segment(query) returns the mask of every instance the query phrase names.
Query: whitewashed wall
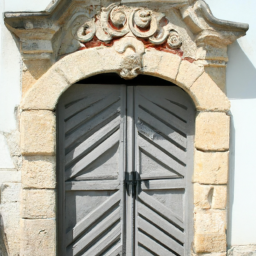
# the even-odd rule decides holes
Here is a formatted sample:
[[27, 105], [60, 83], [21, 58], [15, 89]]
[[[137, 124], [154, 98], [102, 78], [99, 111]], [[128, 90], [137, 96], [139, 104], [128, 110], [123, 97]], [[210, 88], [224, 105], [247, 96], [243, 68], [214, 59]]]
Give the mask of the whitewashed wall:
[[[229, 202], [230, 212], [229, 216], [228, 238], [229, 246], [236, 245], [241, 245], [256, 244], [256, 145], [256, 65], [256, 15], [255, 17], [256, 4], [256, 0], [205, 0], [210, 6], [213, 13], [217, 18], [249, 23], [250, 29], [246, 37], [239, 39], [236, 43], [229, 47], [229, 60], [227, 71], [227, 93], [231, 103], [232, 128], [231, 133], [231, 149]], [[10, 156], [9, 147], [3, 134], [10, 133], [16, 129], [15, 108], [19, 104], [21, 96], [21, 90], [20, 75], [22, 66], [18, 48], [12, 36], [5, 27], [1, 17], [0, 24], [0, 136], [0, 183], [5, 182], [20, 182], [20, 174], [13, 168], [15, 167], [14, 158]], [[50, 1], [48, 0], [18, 0], [0, 0], [0, 12], [9, 11], [37, 11], [44, 10]]]

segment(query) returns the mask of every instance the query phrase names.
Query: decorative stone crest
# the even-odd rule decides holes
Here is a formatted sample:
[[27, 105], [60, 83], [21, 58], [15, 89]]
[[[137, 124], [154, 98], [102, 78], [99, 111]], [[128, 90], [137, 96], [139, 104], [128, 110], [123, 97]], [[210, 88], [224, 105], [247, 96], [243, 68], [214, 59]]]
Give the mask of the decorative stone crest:
[[165, 18], [165, 14], [156, 12], [142, 7], [134, 7], [118, 6], [114, 4], [110, 4], [107, 8], [103, 8], [100, 14], [95, 18], [85, 22], [73, 35], [82, 44], [92, 40], [96, 36], [98, 40], [108, 43], [115, 38], [119, 38], [131, 33], [136, 37], [143, 40], [148, 40], [151, 44], [160, 45], [166, 42], [170, 48], [180, 48], [182, 44], [182, 40], [178, 32], [175, 30], [173, 25]]

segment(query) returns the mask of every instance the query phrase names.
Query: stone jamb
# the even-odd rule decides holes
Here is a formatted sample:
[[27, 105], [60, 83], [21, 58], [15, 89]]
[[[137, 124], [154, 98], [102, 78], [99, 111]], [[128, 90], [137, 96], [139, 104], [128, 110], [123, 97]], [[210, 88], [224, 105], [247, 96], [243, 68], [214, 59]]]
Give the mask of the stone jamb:
[[[59, 98], [65, 90], [78, 81], [100, 73], [119, 72], [123, 56], [117, 53], [113, 47], [98, 47], [77, 52], [65, 57], [53, 65], [32, 87], [23, 97], [21, 105], [21, 117], [20, 124], [22, 153], [25, 157], [22, 176], [23, 192], [21, 256], [35, 255], [31, 252], [36, 251], [38, 255], [43, 255], [56, 256], [56, 250], [55, 223], [56, 215], [55, 207], [56, 203], [55, 195], [55, 155], [56, 151], [55, 108]], [[144, 51], [141, 74], [156, 76], [174, 83], [182, 88], [190, 95], [194, 102], [198, 112], [196, 119], [195, 150], [194, 187], [195, 192], [194, 199], [194, 242], [192, 255], [198, 255], [202, 253], [225, 254], [226, 250], [226, 205], [228, 166], [229, 134], [229, 117], [227, 113], [230, 107], [229, 100], [220, 88], [204, 70], [204, 66], [181, 59], [178, 55], [165, 52], [160, 52], [154, 49]], [[44, 206], [48, 208], [41, 212], [36, 201], [44, 199]], [[38, 234], [35, 230], [39, 230], [45, 225], [44, 232]], [[44, 175], [43, 168], [50, 175]], [[42, 254], [39, 253], [38, 244], [40, 245]], [[26, 204], [34, 203], [34, 208]], [[166, 62], [171, 68], [166, 68]], [[157, 60], [151, 62], [152, 57]], [[33, 170], [39, 175], [34, 175]], [[47, 204], [53, 204], [53, 208]], [[40, 115], [40, 120], [36, 117]]]

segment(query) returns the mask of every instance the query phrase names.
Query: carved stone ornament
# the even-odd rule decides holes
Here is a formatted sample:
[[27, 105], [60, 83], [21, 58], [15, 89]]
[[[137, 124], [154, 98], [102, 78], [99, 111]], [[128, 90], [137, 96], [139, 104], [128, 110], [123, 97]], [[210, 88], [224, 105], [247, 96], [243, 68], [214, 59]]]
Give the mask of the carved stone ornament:
[[122, 6], [118, 6], [114, 4], [110, 4], [107, 8], [103, 8], [100, 14], [94, 19], [85, 22], [78, 30], [74, 36], [81, 43], [85, 43], [91, 41], [96, 36], [98, 40], [108, 43], [115, 38], [119, 38], [124, 36], [131, 32], [136, 37], [145, 40], [149, 40], [149, 42], [155, 45], [160, 45], [166, 42], [170, 48], [180, 48], [182, 44], [182, 40], [178, 32], [175, 30], [173, 25], [165, 18], [165, 14], [156, 12], [145, 8], [139, 7], [138, 8]]

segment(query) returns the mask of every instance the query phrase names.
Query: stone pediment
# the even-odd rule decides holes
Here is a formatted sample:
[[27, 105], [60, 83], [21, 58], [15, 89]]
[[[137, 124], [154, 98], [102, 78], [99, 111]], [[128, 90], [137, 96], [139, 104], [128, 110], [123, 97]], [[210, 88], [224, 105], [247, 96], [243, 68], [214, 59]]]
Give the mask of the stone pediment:
[[[120, 2], [116, 1], [112, 4], [108, 1], [71, 1], [62, 0], [50, 5], [46, 11], [37, 13], [5, 13], [5, 22], [7, 26], [20, 40], [20, 49], [24, 59], [49, 59], [54, 63], [62, 56], [83, 49], [102, 46], [109, 47], [116, 41], [124, 37], [134, 37], [143, 43], [145, 48], [151, 47], [157, 50], [169, 51], [173, 53], [181, 55], [185, 58], [194, 60], [227, 61], [226, 46], [245, 34], [248, 29], [248, 24], [238, 23], [220, 20], [214, 17], [206, 3], [202, 0], [194, 1], [179, 0], [163, 1], [141, 1], [126, 0]], [[214, 56], [208, 52], [214, 52]]]

